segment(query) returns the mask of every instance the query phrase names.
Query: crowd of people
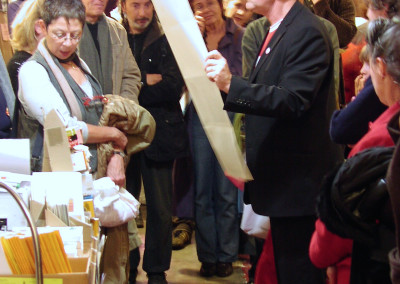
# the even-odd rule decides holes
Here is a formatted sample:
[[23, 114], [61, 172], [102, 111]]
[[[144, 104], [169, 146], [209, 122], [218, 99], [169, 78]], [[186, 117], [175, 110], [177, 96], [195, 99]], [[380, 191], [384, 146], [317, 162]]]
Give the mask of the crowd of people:
[[[43, 127], [46, 115], [55, 108], [67, 127], [81, 129], [84, 144], [90, 147], [90, 170], [96, 179], [108, 175], [117, 185], [127, 188], [138, 200], [143, 187], [147, 212], [143, 264], [149, 283], [166, 283], [173, 249], [182, 249], [189, 243], [194, 229], [200, 277], [229, 277], [233, 272], [233, 264], [241, 254], [249, 254], [251, 266], [247, 283], [270, 284], [323, 284], [400, 283], [400, 231], [399, 216], [400, 176], [398, 171], [400, 155], [400, 0], [187, 0], [209, 53], [204, 62], [205, 75], [219, 88], [225, 112], [233, 124], [241, 150], [254, 179], [240, 189], [226, 177], [210, 144], [193, 102], [182, 104], [182, 97], [191, 97], [151, 0], [17, 0], [9, 3], [8, 24], [14, 53], [12, 57], [0, 59], [0, 138], [27, 138], [31, 142], [31, 171], [41, 171], [43, 160]], [[107, 237], [100, 265], [103, 283], [135, 283], [141, 256], [139, 249], [141, 244], [135, 219], [115, 227], [102, 227], [101, 233]], [[130, 156], [126, 155], [129, 142], [126, 131], [115, 126], [100, 125], [105, 95], [118, 96], [147, 110], [156, 122], [154, 138], [149, 147]], [[247, 235], [239, 229], [244, 204], [250, 204], [255, 213], [269, 217], [270, 228], [265, 239]], [[103, 171], [98, 170], [98, 145], [110, 143], [114, 146]], [[357, 17], [370, 22], [356, 26]]]

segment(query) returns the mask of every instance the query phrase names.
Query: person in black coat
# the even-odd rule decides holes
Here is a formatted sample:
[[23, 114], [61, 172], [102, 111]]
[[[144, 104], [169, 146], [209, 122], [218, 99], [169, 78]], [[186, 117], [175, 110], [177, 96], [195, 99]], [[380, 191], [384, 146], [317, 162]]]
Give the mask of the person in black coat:
[[274, 253], [279, 283], [323, 283], [322, 272], [316, 269], [311, 263], [308, 256], [308, 248], [315, 221], [315, 202], [323, 176], [333, 167], [342, 160], [340, 146], [334, 144], [329, 137], [329, 119], [336, 106], [334, 87], [333, 56], [332, 44], [321, 21], [300, 3], [293, 0], [249, 0], [246, 7], [267, 17], [271, 23], [270, 29], [248, 81], [236, 76], [232, 76], [224, 58], [216, 51], [210, 52], [206, 60], [206, 71], [208, 76], [220, 89], [228, 94], [225, 104], [225, 109], [246, 114], [246, 160], [255, 180], [245, 185], [244, 202], [251, 203], [256, 213], [270, 217]]
[[[148, 0], [133, 1], [126, 0], [121, 3], [124, 18], [123, 22], [128, 33], [128, 40], [134, 56], [142, 74], [142, 86], [139, 97], [139, 103], [151, 113], [156, 122], [156, 133], [151, 145], [133, 158], [140, 170], [146, 199], [147, 216], [143, 270], [147, 272], [149, 283], [167, 283], [164, 272], [170, 268], [172, 245], [172, 173], [173, 163], [175, 159], [189, 154], [188, 134], [179, 102], [183, 89], [184, 82], [174, 57], [161, 26], [157, 19], [152, 2]], [[127, 183], [135, 184], [130, 173], [127, 172]], [[135, 185], [140, 192], [140, 182]], [[135, 5], [130, 4], [135, 1]], [[134, 166], [130, 168], [134, 170]]]

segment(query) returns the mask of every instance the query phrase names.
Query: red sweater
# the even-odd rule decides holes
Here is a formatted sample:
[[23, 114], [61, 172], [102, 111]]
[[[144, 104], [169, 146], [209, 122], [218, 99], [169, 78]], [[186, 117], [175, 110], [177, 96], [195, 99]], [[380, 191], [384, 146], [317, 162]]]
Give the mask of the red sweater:
[[393, 142], [389, 133], [387, 129], [387, 124], [392, 117], [400, 110], [400, 103], [396, 103], [390, 107], [379, 116], [374, 122], [370, 123], [369, 130], [357, 143], [353, 148], [349, 154], [349, 158], [361, 151], [367, 149], [374, 147], [381, 146], [387, 147], [394, 146], [394, 142]]
[[351, 255], [353, 242], [352, 240], [339, 237], [339, 236], [328, 231], [323, 222], [318, 219], [315, 224], [316, 230], [315, 230], [311, 239], [309, 250], [310, 259], [315, 266], [319, 268], [326, 268], [329, 266], [335, 266], [337, 274], [332, 277], [336, 280], [329, 283], [348, 284], [350, 281]]
[[359, 61], [359, 55], [362, 48], [365, 44], [365, 40], [363, 42], [357, 45], [350, 43], [345, 51], [341, 55], [342, 58], [344, 87], [345, 97], [345, 103], [348, 104], [351, 100], [351, 98], [355, 95], [355, 78], [359, 75], [363, 64]]

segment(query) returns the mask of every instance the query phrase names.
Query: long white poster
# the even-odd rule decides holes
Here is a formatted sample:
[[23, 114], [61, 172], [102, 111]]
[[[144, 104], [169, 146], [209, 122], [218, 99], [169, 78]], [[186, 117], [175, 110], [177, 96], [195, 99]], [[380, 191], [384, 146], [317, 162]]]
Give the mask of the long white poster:
[[247, 181], [253, 179], [237, 144], [233, 128], [227, 114], [223, 109], [223, 102], [219, 90], [216, 85], [207, 78], [204, 68], [204, 61], [208, 52], [201, 34], [190, 7], [188, 0], [152, 0], [153, 4], [185, 81], [201, 122], [212, 147], [221, 166], [227, 176], [242, 181]]

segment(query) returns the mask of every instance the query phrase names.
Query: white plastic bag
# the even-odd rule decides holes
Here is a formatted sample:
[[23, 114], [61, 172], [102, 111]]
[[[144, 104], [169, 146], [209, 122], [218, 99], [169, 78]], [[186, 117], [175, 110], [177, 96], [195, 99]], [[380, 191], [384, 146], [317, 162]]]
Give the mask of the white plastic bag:
[[126, 223], [137, 216], [139, 213], [139, 209], [140, 203], [124, 188], [120, 188], [108, 177], [104, 177], [93, 182], [94, 189], [96, 193], [93, 200], [94, 205], [95, 215], [99, 219], [101, 226], [108, 227], [114, 227]]
[[255, 213], [252, 208], [251, 204], [244, 204], [242, 218], [240, 227], [246, 234], [260, 238], [265, 239], [266, 239], [268, 232], [270, 228], [270, 221], [268, 216], [263, 216]]

